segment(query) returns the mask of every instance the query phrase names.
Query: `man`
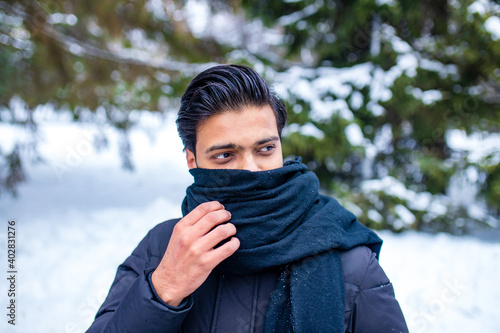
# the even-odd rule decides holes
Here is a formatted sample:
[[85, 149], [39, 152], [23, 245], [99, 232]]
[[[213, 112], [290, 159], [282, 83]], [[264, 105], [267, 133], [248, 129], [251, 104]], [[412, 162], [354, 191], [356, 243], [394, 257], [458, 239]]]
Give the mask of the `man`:
[[406, 324], [390, 283], [377, 261], [381, 240], [332, 198], [318, 194], [318, 179], [297, 159], [283, 163], [281, 143], [281, 132], [286, 122], [286, 111], [283, 103], [256, 72], [247, 67], [231, 65], [209, 68], [193, 79], [182, 98], [177, 124], [186, 152], [187, 163], [195, 182], [187, 189], [182, 208], [184, 218], [164, 222], [153, 228], [124, 263], [120, 266], [108, 296], [88, 332], [369, 332], [407, 332]]

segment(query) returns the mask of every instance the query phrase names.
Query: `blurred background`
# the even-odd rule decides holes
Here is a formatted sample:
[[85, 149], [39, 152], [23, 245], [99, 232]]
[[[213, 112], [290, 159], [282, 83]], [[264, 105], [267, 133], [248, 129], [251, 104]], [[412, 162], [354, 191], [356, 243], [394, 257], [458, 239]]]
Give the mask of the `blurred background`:
[[[110, 285], [116, 269], [151, 227], [164, 220], [178, 216], [185, 189], [191, 182], [174, 122], [181, 96], [190, 80], [202, 70], [218, 63], [235, 63], [254, 67], [286, 102], [290, 117], [283, 136], [284, 156], [299, 156], [320, 178], [322, 191], [336, 197], [366, 225], [377, 230], [385, 241], [380, 262], [394, 283], [397, 295], [412, 332], [499, 332], [500, 326], [495, 314], [500, 296], [496, 281], [500, 273], [500, 6], [499, 0], [442, 0], [432, 1], [362, 0], [272, 1], [204, 0], [0, 1], [0, 168], [1, 264], [7, 272], [7, 220], [17, 221], [18, 305], [18, 324], [14, 328], [3, 319], [0, 326], [4, 332], [83, 332], [89, 326]], [[7, 285], [2, 277], [0, 300], [7, 306]]]

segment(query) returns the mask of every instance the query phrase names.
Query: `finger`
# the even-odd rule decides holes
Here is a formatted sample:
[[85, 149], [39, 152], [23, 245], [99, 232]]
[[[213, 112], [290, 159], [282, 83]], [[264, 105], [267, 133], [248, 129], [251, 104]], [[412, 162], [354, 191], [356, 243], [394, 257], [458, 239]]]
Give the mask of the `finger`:
[[240, 241], [236, 237], [232, 237], [229, 241], [219, 247], [208, 252], [206, 256], [207, 262], [209, 262], [211, 267], [215, 267], [221, 262], [235, 253], [238, 249], [240, 245]]
[[183, 223], [187, 225], [193, 225], [206, 215], [211, 212], [224, 209], [223, 205], [217, 201], [209, 201], [211, 202], [206, 202], [199, 205], [195, 208], [188, 214], [182, 219]]
[[204, 236], [217, 226], [230, 220], [231, 218], [231, 213], [225, 210], [219, 210], [210, 212], [200, 219], [196, 224], [192, 225], [192, 233], [200, 237]]
[[212, 249], [218, 244], [232, 236], [236, 235], [236, 227], [231, 223], [225, 223], [227, 224], [220, 225], [215, 228], [202, 237], [199, 241], [199, 244], [202, 249], [206, 251], [210, 251]]

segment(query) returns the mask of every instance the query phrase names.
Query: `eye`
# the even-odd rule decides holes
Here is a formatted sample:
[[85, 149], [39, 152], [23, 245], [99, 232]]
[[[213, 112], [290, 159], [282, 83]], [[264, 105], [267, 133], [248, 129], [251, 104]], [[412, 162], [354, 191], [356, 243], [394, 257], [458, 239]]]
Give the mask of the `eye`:
[[223, 160], [228, 158], [231, 157], [231, 153], [225, 152], [226, 153], [221, 153], [213, 156], [212, 158], [216, 160]]
[[268, 145], [270, 146], [266, 146], [259, 149], [259, 152], [268, 153], [272, 152], [272, 151], [275, 147], [275, 145]]

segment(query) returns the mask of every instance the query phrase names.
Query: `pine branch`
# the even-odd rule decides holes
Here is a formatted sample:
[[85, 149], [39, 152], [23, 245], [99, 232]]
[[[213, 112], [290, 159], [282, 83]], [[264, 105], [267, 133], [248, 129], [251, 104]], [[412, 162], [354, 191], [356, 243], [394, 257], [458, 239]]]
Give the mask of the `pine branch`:
[[[77, 56], [93, 57], [113, 62], [144, 67], [156, 70], [162, 70], [195, 74], [201, 71], [212, 64], [197, 64], [187, 63], [164, 59], [154, 61], [150, 59], [142, 59], [132, 56], [109, 51], [98, 47], [68, 35], [60, 31], [46, 19], [37, 18], [21, 5], [15, 7], [10, 5], [3, 1], [0, 1], [0, 8], [10, 15], [22, 18], [29, 28], [50, 38], [59, 43], [65, 51]], [[47, 14], [40, 6], [36, 0], [31, 3], [36, 6], [37, 15], [41, 15], [46, 18]]]

